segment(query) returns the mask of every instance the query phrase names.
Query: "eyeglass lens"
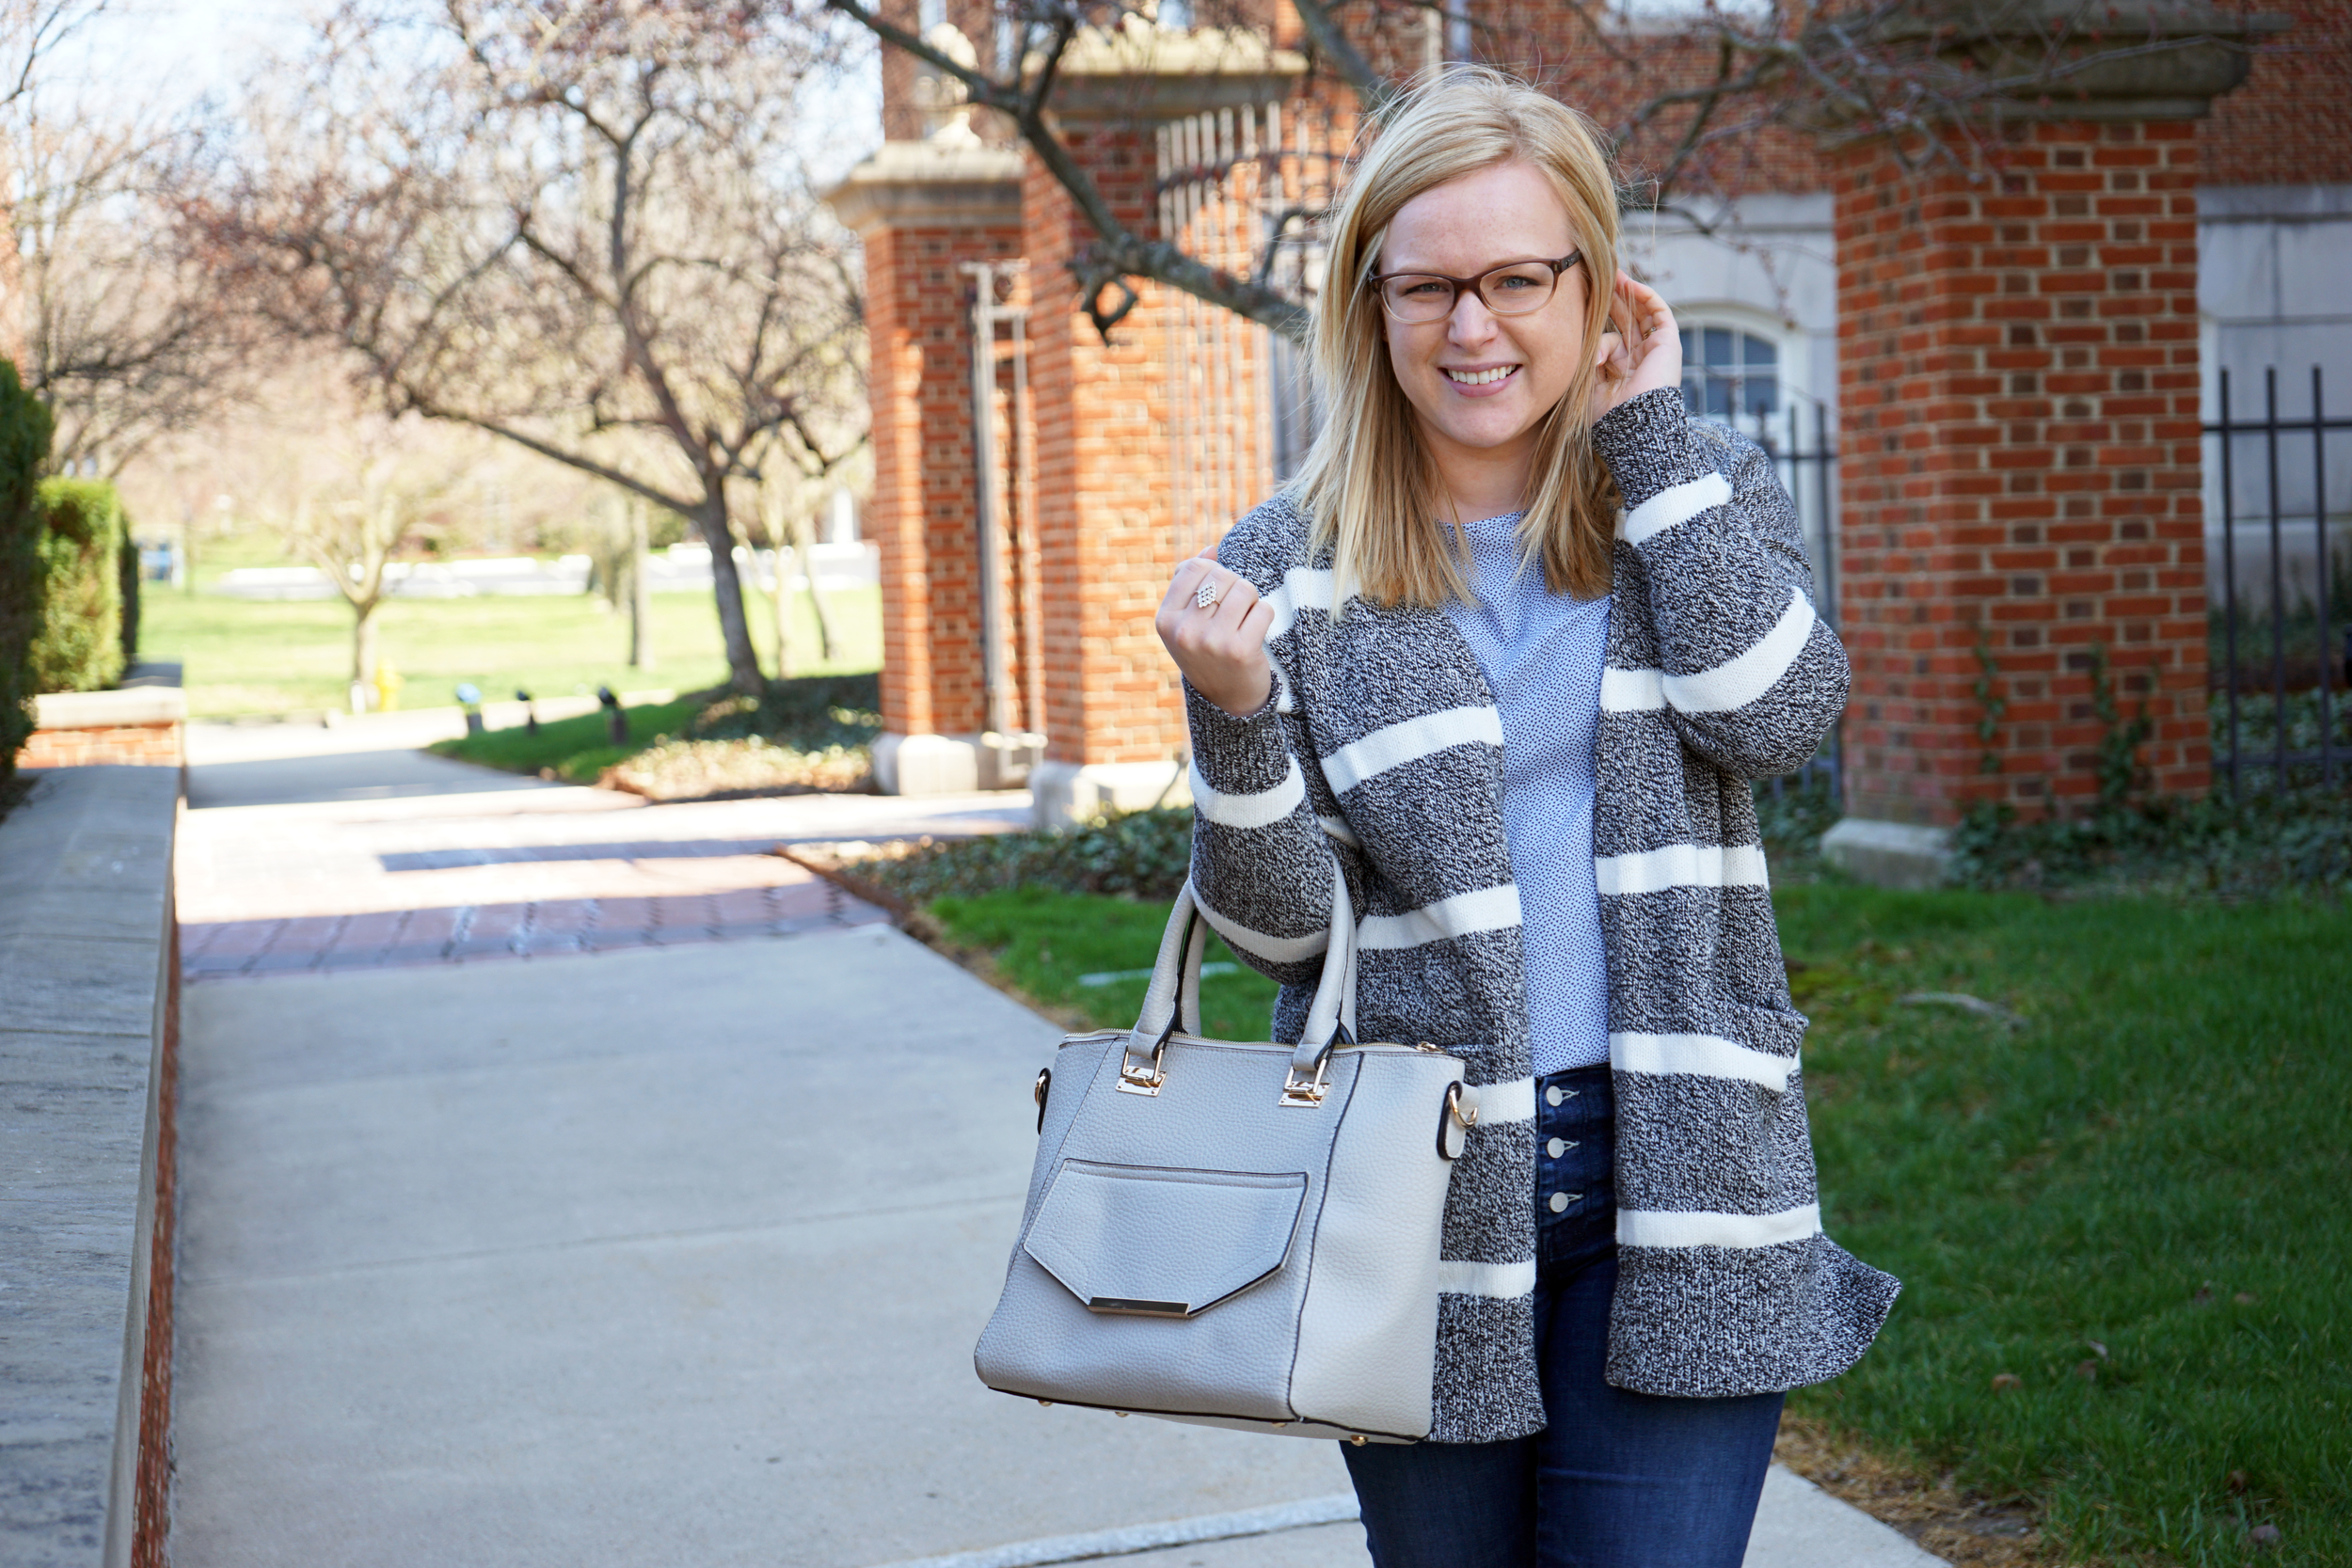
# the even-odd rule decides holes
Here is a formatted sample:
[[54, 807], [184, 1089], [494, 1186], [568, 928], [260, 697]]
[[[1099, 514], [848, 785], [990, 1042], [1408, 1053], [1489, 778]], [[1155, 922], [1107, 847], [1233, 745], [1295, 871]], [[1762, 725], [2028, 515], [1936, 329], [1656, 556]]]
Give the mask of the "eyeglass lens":
[[[1525, 314], [1541, 308], [1551, 295], [1558, 277], [1550, 266], [1543, 262], [1527, 262], [1500, 267], [1481, 276], [1477, 281], [1480, 298], [1489, 311], [1499, 315]], [[1383, 298], [1388, 309], [1401, 320], [1419, 322], [1438, 320], [1452, 313], [1458, 296], [1456, 285], [1447, 278], [1422, 275], [1396, 275], [1382, 280]]]

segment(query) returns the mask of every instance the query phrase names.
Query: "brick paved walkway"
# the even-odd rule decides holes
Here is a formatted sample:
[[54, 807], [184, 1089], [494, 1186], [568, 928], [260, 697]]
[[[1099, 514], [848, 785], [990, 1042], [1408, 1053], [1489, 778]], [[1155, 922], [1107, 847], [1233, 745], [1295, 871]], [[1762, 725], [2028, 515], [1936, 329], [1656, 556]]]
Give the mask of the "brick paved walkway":
[[806, 882], [682, 895], [566, 899], [183, 925], [182, 971], [188, 981], [422, 963], [461, 962], [787, 935], [883, 922], [884, 912], [815, 879]]
[[192, 809], [183, 820], [177, 871], [183, 974], [189, 982], [548, 956], [795, 935], [883, 922], [887, 914], [770, 851], [780, 843], [999, 831], [1025, 816], [1026, 800], [1007, 795], [909, 802], [866, 797], [809, 797], [653, 807], [633, 797], [516, 779], [396, 747], [355, 750], [350, 736], [292, 728], [239, 730], [199, 725], [191, 729]]

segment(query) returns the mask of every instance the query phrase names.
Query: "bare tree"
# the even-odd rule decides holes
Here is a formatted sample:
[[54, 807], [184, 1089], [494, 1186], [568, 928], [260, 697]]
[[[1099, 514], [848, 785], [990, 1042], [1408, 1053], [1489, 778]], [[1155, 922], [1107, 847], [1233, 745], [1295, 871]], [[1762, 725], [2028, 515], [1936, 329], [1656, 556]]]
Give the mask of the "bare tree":
[[9, 110], [35, 92], [44, 64], [56, 51], [105, 11], [108, 0], [0, 0], [0, 111]]
[[351, 680], [355, 686], [374, 678], [380, 666], [377, 615], [394, 586], [386, 568], [443, 512], [470, 471], [447, 444], [425, 439], [418, 416], [393, 418], [354, 409], [331, 428], [285, 444], [249, 503], [295, 550], [309, 558], [337, 589], [354, 615]]
[[191, 163], [192, 140], [184, 132], [131, 121], [110, 125], [86, 108], [50, 106], [35, 94], [19, 102], [15, 134], [17, 196], [10, 212], [22, 270], [26, 330], [24, 380], [50, 406], [56, 424], [52, 461], [69, 472], [87, 461], [112, 478], [158, 437], [192, 428], [250, 394], [252, 335], [191, 259], [160, 242], [171, 225], [165, 193], [176, 188]]
[[354, 354], [382, 407], [467, 424], [600, 478], [690, 520], [710, 550], [717, 607], [733, 684], [750, 691], [763, 684], [733, 559], [730, 482], [758, 482], [763, 453], [793, 449], [830, 466], [864, 440], [862, 308], [850, 241], [810, 194], [800, 166], [795, 89], [826, 62], [818, 39], [783, 19], [727, 9], [515, 0], [396, 3], [389, 9], [354, 4], [326, 24], [302, 93], [272, 113], [185, 214], [192, 244], [278, 330]]
[[90, 460], [111, 477], [155, 436], [191, 424], [244, 390], [241, 343], [203, 280], [156, 242], [168, 224], [156, 196], [171, 184], [189, 137], [112, 93], [93, 93], [52, 77], [53, 57], [106, 10], [106, 0], [0, 0], [0, 150], [10, 175], [8, 225], [0, 239], [0, 350], [18, 363], [23, 380], [50, 406], [57, 430], [51, 455], [57, 467], [75, 470]]
[[[1491, 25], [1448, 0], [1281, 0], [1294, 13], [1311, 65], [1304, 91], [1350, 95], [1363, 115], [1377, 116], [1427, 57], [1411, 40], [1446, 36], [1446, 51], [1514, 67], [1598, 115], [1641, 179], [1639, 201], [1709, 229], [1773, 151], [1773, 138], [1887, 135], [1913, 166], [1998, 166], [2002, 104], [2059, 103], [2080, 94], [2118, 65], [2145, 56], [2249, 48], [2249, 32], [2219, 8], [2165, 6], [2157, 24], [2120, 22], [2109, 0], [1682, 0], [1634, 7], [1624, 0], [1557, 0], [1538, 35], [1522, 24]], [[1300, 339], [1307, 302], [1275, 284], [1270, 263], [1245, 276], [1213, 267], [1124, 223], [1054, 120], [1054, 93], [1073, 50], [1100, 45], [1153, 10], [1147, 3], [1087, 5], [1075, 0], [995, 0], [999, 23], [1021, 40], [1009, 69], [995, 70], [905, 24], [883, 0], [799, 0], [845, 18], [1001, 117], [1095, 231], [1092, 243], [1069, 261], [1089, 317], [1106, 337], [1131, 301], [1111, 286], [1131, 277], [1150, 278]], [[1270, 13], [1246, 0], [1202, 0], [1187, 8], [1195, 24], [1263, 32]]]

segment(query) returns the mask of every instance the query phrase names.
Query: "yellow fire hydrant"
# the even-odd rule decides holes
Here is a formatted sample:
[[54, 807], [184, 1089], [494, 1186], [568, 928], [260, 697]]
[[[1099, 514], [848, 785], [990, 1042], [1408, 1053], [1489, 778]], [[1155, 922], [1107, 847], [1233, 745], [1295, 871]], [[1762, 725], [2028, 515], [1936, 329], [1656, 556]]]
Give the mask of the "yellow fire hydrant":
[[397, 710], [398, 692], [405, 683], [391, 664], [380, 661], [377, 666], [373, 683], [377, 695], [377, 711], [386, 712]]

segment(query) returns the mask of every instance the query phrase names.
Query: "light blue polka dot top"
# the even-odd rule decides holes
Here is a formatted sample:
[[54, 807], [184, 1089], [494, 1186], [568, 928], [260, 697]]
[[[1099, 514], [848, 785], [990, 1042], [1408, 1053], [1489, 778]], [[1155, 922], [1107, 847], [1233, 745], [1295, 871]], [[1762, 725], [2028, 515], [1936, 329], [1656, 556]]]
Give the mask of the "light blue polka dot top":
[[1522, 901], [1524, 968], [1532, 1034], [1533, 1070], [1539, 1076], [1608, 1061], [1608, 986], [1593, 857], [1596, 731], [1609, 618], [1609, 598], [1586, 602], [1547, 591], [1540, 562], [1519, 568], [1516, 514], [1469, 524], [1475, 604], [1452, 603], [1447, 612], [1473, 651], [1498, 703], [1504, 739], [1502, 809], [1511, 862]]

